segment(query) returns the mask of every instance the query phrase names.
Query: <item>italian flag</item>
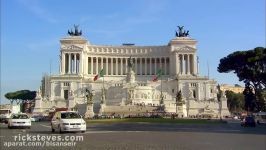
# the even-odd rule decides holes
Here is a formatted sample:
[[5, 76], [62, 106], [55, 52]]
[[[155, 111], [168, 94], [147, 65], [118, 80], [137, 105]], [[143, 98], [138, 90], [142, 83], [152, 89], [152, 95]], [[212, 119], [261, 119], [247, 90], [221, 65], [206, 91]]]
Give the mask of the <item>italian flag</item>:
[[99, 74], [96, 75], [93, 80], [95, 81], [99, 79], [99, 78], [104, 76], [104, 72], [103, 69], [102, 69]]
[[162, 75], [162, 71], [163, 70], [159, 69], [156, 74], [153, 78], [152, 81], [154, 82], [158, 81], [158, 80]]

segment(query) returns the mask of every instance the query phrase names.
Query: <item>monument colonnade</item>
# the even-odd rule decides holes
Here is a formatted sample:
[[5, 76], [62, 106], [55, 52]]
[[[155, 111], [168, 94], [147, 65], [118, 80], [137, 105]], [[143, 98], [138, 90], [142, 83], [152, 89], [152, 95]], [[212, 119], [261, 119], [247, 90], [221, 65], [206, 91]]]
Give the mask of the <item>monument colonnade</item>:
[[[81, 59], [81, 54], [79, 53], [67, 52], [62, 53], [61, 66], [61, 74], [77, 74], [81, 73], [82, 63], [83, 61], [84, 69], [84, 74], [95, 75], [99, 73], [101, 69], [104, 69], [104, 74], [108, 76], [119, 75], [127, 75], [128, 66], [128, 57], [104, 56], [96, 56], [84, 57], [85, 61]], [[170, 75], [171, 72], [170, 63], [172, 63], [170, 57], [164, 56], [158, 57], [160, 56], [148, 57], [143, 56], [141, 57], [132, 57], [134, 64], [135, 71], [136, 75], [156, 75], [159, 69], [162, 69], [162, 75]], [[175, 74], [185, 75], [196, 74], [197, 72], [196, 58], [195, 54], [177, 54], [174, 62], [177, 63], [173, 65], [177, 68]]]

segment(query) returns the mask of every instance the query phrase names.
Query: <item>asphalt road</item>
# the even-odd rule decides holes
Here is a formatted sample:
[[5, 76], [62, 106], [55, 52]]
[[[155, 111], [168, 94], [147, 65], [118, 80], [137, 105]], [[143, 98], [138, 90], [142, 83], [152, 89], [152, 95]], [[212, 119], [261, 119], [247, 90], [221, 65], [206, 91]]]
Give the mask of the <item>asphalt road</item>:
[[[266, 125], [258, 126], [254, 128], [251, 127], [247, 128], [241, 127], [239, 121], [229, 121], [229, 124], [213, 125], [200, 125], [170, 124], [148, 123], [141, 123], [99, 124], [88, 124], [86, 133], [67, 133], [61, 134], [57, 132], [52, 134], [49, 122], [41, 122], [33, 123], [31, 129], [7, 129], [7, 126], [3, 124], [0, 125], [0, 139], [1, 148], [8, 149], [62, 149], [66, 150], [70, 149], [113, 150], [174, 150], [178, 149], [183, 150], [257, 150], [266, 150]], [[53, 136], [56, 138], [53, 142], [52, 138], [48, 138]], [[20, 146], [24, 141], [27, 145]], [[39, 138], [44, 138], [40, 136], [45, 136], [45, 139], [38, 139]], [[36, 144], [37, 138], [40, 142]], [[39, 146], [35, 146], [40, 143], [43, 144]], [[29, 145], [30, 141], [34, 145]], [[56, 144], [65, 144], [60, 146]], [[77, 137], [82, 139], [76, 140]], [[73, 138], [70, 141], [69, 138]], [[15, 147], [14, 144], [18, 144]]]

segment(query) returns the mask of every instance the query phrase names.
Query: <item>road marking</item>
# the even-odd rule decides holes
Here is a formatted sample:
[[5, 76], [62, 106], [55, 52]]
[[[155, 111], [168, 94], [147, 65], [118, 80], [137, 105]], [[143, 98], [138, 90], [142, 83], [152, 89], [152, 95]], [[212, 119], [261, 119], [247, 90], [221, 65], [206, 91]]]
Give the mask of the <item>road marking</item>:
[[51, 126], [46, 126], [48, 125], [39, 124], [44, 127], [51, 128]]
[[218, 130], [216, 131], [229, 132], [241, 132], [241, 130], [228, 130], [224, 129], [222, 130]]
[[146, 132], [150, 132], [148, 131], [86, 131], [85, 134], [93, 134], [97, 133], [95, 134], [100, 133], [98, 134], [107, 133], [117, 133], [122, 132], [135, 133]]

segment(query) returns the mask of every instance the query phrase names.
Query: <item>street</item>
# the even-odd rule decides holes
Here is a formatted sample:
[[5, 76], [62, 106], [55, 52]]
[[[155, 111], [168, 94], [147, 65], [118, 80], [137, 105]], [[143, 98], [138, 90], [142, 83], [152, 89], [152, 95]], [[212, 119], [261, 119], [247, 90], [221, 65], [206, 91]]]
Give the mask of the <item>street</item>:
[[[94, 124], [87, 124], [87, 131], [84, 133], [65, 133], [61, 134], [57, 132], [53, 133], [52, 134], [49, 122], [33, 122], [31, 129], [8, 129], [6, 124], [0, 124], [0, 129], [1, 149], [54, 149], [90, 149], [95, 150], [99, 149], [117, 150], [134, 149], [166, 150], [170, 149], [191, 150], [195, 149], [200, 150], [212, 149], [219, 150], [266, 150], [266, 126], [264, 125], [258, 126], [254, 128], [247, 128], [241, 127], [239, 121], [230, 121], [226, 124], [213, 125], [201, 124], [194, 125], [192, 124], [175, 124], [143, 123], [128, 123]], [[72, 140], [77, 144], [68, 146], [62, 146], [47, 144], [43, 147], [37, 146], [26, 147], [26, 146], [17, 147], [4, 145], [8, 142], [15, 142], [15, 135], [17, 140], [24, 135], [31, 136], [41, 135], [44, 136], [57, 136], [61, 137], [70, 136], [74, 137], [81, 136], [83, 137], [82, 141], [78, 141]], [[47, 143], [50, 139], [45, 139]]]

